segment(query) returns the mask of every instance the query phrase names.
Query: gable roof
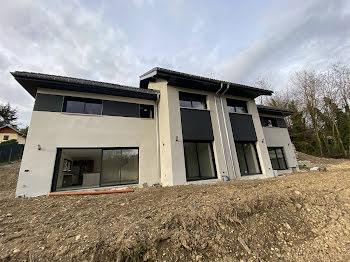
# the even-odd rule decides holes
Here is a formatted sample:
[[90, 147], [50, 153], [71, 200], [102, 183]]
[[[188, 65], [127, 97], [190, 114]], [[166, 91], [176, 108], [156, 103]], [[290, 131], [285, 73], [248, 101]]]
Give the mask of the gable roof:
[[17, 133], [21, 135], [22, 136], [26, 137], [27, 136], [19, 131], [19, 130], [8, 124], [6, 124], [2, 126], [1, 125], [0, 129], [7, 128], [9, 128], [13, 130]]
[[269, 106], [259, 105], [257, 105], [257, 108], [259, 113], [268, 114], [279, 115], [284, 116], [288, 116], [293, 114], [295, 112], [292, 110], [286, 109], [273, 107]]
[[233, 95], [246, 97], [255, 98], [261, 95], [272, 95], [273, 91], [254, 87], [221, 80], [214, 79], [190, 74], [184, 73], [163, 68], [159, 67], [156, 67], [140, 76], [140, 87], [146, 89], [149, 82], [153, 81], [158, 78], [167, 80], [169, 85], [172, 85], [191, 89], [207, 91], [222, 94], [224, 93], [229, 95]]
[[91, 93], [112, 95], [145, 99], [150, 100], [156, 100], [159, 92], [158, 90], [146, 89], [103, 82], [82, 79], [62, 76], [28, 72], [17, 71], [11, 73], [14, 77], [26, 90], [31, 96], [35, 98], [38, 88], [43, 88], [63, 90], [82, 92], [87, 92]]

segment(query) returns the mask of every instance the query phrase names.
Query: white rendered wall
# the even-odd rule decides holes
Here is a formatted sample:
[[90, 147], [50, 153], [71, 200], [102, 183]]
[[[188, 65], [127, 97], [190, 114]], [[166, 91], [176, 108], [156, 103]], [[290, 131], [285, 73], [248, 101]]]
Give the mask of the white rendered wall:
[[[18, 180], [16, 195], [23, 195], [27, 197], [47, 194], [50, 192], [55, 163], [56, 153], [57, 148], [63, 147], [79, 148], [122, 147], [139, 147], [139, 184], [147, 183], [149, 185], [160, 182], [157, 170], [157, 150], [156, 127], [155, 119], [146, 119], [127, 117], [75, 114], [56, 112], [45, 112], [33, 111]], [[153, 104], [153, 102], [136, 99], [97, 95], [73, 92], [55, 92], [51, 90], [39, 90], [39, 92], [84, 97], [149, 104]], [[38, 145], [42, 147], [38, 151]]]
[[296, 157], [291, 140], [289, 134], [288, 129], [286, 128], [272, 127], [263, 127], [263, 130], [266, 141], [267, 147], [283, 147], [283, 149], [287, 164], [288, 168], [287, 170], [277, 170], [278, 175], [279, 174], [288, 173], [292, 173], [292, 168], [297, 168], [298, 166]]

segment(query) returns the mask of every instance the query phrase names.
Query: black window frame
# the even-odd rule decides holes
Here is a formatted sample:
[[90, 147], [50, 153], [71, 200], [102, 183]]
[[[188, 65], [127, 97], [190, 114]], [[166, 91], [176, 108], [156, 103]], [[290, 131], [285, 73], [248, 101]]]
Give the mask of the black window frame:
[[[184, 92], [179, 92], [179, 98], [180, 108], [191, 108], [193, 109], [204, 110], [208, 109], [207, 104], [207, 99], [206, 95], [197, 94]], [[196, 105], [194, 104], [199, 102], [202, 106], [203, 104], [203, 108], [199, 108], [195, 106]], [[186, 102], [190, 104], [188, 106], [183, 104]]]
[[[185, 143], [195, 143], [196, 145], [196, 155], [198, 166], [199, 173], [199, 177], [197, 178], [188, 179], [187, 177], [188, 167], [187, 169], [186, 156], [185, 159], [186, 179], [187, 183], [188, 182], [205, 180], [216, 179], [218, 178], [216, 166], [214, 153], [213, 146], [213, 141], [206, 141], [188, 140], [183, 141], [184, 155], [185, 157]], [[199, 163], [198, 152], [198, 148], [197, 144], [209, 144], [212, 156], [212, 160], [214, 171], [214, 177], [206, 178], [201, 177], [200, 167]]]
[[[227, 98], [226, 100], [227, 104], [227, 109], [229, 113], [235, 113], [248, 114], [247, 101], [234, 99]], [[244, 109], [243, 112], [238, 111], [237, 108], [242, 108]]]
[[[282, 147], [268, 147], [268, 151], [270, 155], [270, 151], [274, 151], [278, 165], [278, 169], [276, 169], [273, 167], [273, 163], [271, 162], [271, 163], [273, 170], [287, 170], [289, 169], [288, 166], [284, 151], [284, 148]], [[283, 159], [282, 159], [286, 168], [281, 168], [280, 165], [279, 159], [280, 159], [282, 158], [278, 158], [278, 156], [276, 150], [281, 150], [283, 157]], [[271, 161], [271, 157], [270, 160]]]
[[[62, 112], [76, 114], [96, 115], [102, 115], [103, 108], [103, 104], [102, 99], [96, 99], [77, 97], [65, 96], [64, 99], [63, 105]], [[67, 102], [70, 102], [68, 101], [81, 102], [82, 102], [84, 107], [83, 112], [75, 112], [67, 111]], [[86, 110], [86, 105], [89, 104], [97, 104], [101, 105], [100, 108], [100, 112], [98, 113], [87, 113]]]
[[[243, 141], [235, 142], [235, 145], [240, 144], [253, 144], [254, 148], [255, 155], [258, 163], [259, 172], [257, 173], [252, 173], [242, 174], [242, 172], [241, 171], [241, 176], [261, 175], [262, 173], [261, 165], [260, 160], [258, 155], [256, 146], [256, 142]], [[246, 168], [247, 169], [249, 173], [249, 168], [247, 159], [246, 154], [244, 147], [243, 145], [242, 148], [244, 153], [244, 157]], [[237, 151], [236, 149], [236, 155], [238, 159]]]
[[9, 135], [4, 135], [3, 140], [5, 141], [9, 140]]

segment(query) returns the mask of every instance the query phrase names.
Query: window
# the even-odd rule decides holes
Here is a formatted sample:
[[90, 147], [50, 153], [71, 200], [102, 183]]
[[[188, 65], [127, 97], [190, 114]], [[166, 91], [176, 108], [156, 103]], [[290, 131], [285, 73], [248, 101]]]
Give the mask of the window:
[[194, 108], [197, 109], [205, 109], [207, 108], [206, 103], [206, 96], [202, 95], [195, 94], [189, 93], [179, 92], [180, 107]]
[[75, 113], [86, 114], [92, 114], [101, 115], [102, 107], [102, 100], [84, 98], [74, 97], [65, 97], [64, 101], [63, 112]]
[[140, 118], [154, 118], [154, 109], [153, 105], [146, 105], [140, 104]]
[[3, 140], [9, 140], [9, 135], [4, 135]]
[[216, 172], [214, 157], [211, 143], [184, 142], [184, 148], [186, 171], [186, 177], [187, 181], [191, 181], [208, 179], [212, 179], [217, 177]]
[[121, 184], [127, 184], [138, 183], [138, 173], [139, 169], [138, 154], [138, 149], [131, 149], [128, 148], [124, 149], [109, 149], [103, 150], [102, 163], [101, 186], [109, 186]]
[[287, 166], [283, 151], [283, 148], [268, 148], [270, 158], [272, 166], [274, 170], [286, 170], [287, 168]]
[[228, 112], [231, 113], [248, 113], [247, 106], [247, 102], [245, 101], [229, 99], [227, 99], [227, 104]]
[[278, 127], [278, 123], [276, 118], [270, 117], [260, 117], [261, 121], [263, 127]]
[[250, 175], [261, 174], [260, 164], [258, 158], [256, 148], [254, 143], [236, 142], [236, 150], [239, 164], [241, 173], [241, 176]]
[[126, 184], [138, 183], [139, 177], [139, 152], [138, 148], [70, 148], [65, 149], [59, 148], [57, 150], [55, 169], [52, 184], [51, 191], [58, 191], [105, 186], [112, 186]]

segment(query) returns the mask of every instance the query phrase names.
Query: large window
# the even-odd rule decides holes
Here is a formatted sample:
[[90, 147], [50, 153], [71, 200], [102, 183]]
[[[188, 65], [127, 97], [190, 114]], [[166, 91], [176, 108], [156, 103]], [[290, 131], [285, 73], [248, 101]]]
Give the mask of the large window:
[[101, 115], [102, 111], [102, 100], [84, 98], [74, 97], [65, 97], [64, 101], [63, 112], [75, 113], [86, 114], [92, 114]]
[[139, 175], [139, 152], [138, 148], [110, 148], [105, 149], [97, 148], [73, 148], [71, 149], [58, 149], [57, 152], [55, 171], [52, 186], [53, 184], [52, 191], [57, 191], [106, 186], [111, 186], [138, 183]]
[[247, 106], [247, 102], [245, 101], [229, 99], [227, 99], [227, 104], [228, 112], [231, 113], [248, 113]]
[[187, 181], [201, 180], [208, 179], [212, 179], [217, 177], [216, 172], [214, 159], [212, 147], [211, 143], [184, 142], [185, 163], [186, 167], [186, 177]]
[[201, 109], [205, 109], [207, 108], [206, 103], [206, 96], [197, 94], [180, 92], [179, 94], [180, 106], [181, 107], [190, 108]]
[[235, 144], [236, 146], [236, 150], [239, 164], [240, 168], [241, 176], [250, 175], [261, 174], [261, 171], [259, 162], [255, 145], [255, 143], [236, 142]]
[[283, 151], [283, 148], [268, 148], [270, 158], [272, 166], [274, 170], [283, 170], [287, 169], [287, 166], [285, 158]]
[[110, 149], [106, 150], [103, 150], [102, 173], [101, 174], [101, 186], [105, 186], [121, 184], [130, 184], [138, 182], [138, 149]]

